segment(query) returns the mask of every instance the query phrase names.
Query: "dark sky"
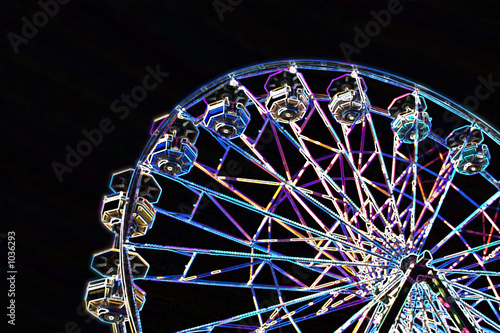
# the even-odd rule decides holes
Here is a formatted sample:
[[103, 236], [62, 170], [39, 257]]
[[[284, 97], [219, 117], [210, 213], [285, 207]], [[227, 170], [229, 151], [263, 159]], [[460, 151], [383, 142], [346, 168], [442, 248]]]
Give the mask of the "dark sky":
[[[454, 1], [402, 1], [382, 26], [375, 20], [373, 12], [387, 11], [390, 1], [293, 1], [228, 0], [213, 1], [82, 1], [73, 0], [57, 6], [58, 11], [45, 21], [38, 1], [2, 3], [2, 50], [0, 57], [1, 94], [3, 103], [0, 130], [2, 140], [0, 186], [1, 233], [16, 231], [16, 327], [8, 326], [6, 332], [110, 332], [107, 327], [87, 320], [88, 316], [76, 310], [82, 300], [86, 282], [97, 277], [88, 267], [92, 254], [110, 245], [111, 236], [99, 222], [100, 203], [112, 172], [134, 165], [148, 138], [151, 121], [169, 110], [201, 86], [228, 72], [251, 65], [276, 60], [304, 58], [349, 61], [394, 73], [424, 85], [460, 103], [468, 96], [475, 94], [479, 75], [500, 83], [500, 25], [495, 1], [482, 1], [467, 5]], [[90, 153], [58, 179], [53, 168], [54, 162], [64, 163], [68, 147], [74, 147], [85, 137], [82, 131], [97, 128], [103, 118], [109, 118], [114, 127]], [[148, 92], [147, 98], [126, 115], [112, 112], [113, 101], [140, 84], [148, 66], [170, 73], [157, 88]], [[492, 86], [491, 96], [480, 102], [476, 112], [486, 120], [500, 128], [499, 108], [500, 88]], [[363, 41], [359, 31], [367, 30], [372, 35]], [[6, 292], [2, 291], [2, 309], [6, 310]], [[33, 31], [29, 27], [35, 18], [40, 26]], [[1, 239], [2, 254], [6, 253], [6, 243]], [[6, 324], [6, 316], [2, 313], [0, 327]]]

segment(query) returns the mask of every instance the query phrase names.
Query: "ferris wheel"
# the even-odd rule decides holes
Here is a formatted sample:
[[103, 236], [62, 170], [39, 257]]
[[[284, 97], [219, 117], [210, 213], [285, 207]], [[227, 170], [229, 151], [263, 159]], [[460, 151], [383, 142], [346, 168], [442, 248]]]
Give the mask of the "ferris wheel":
[[155, 120], [149, 140], [135, 167], [114, 173], [101, 209], [102, 222], [114, 235], [113, 247], [94, 255], [91, 266], [103, 278], [89, 282], [85, 299], [88, 311], [110, 325], [114, 332], [144, 332], [140, 312], [147, 307], [145, 285], [154, 282], [164, 285], [165, 293], [195, 285], [201, 289], [233, 290], [238, 309], [222, 305], [212, 309], [217, 319], [201, 323], [191, 316], [186, 327], [172, 329], [166, 321], [161, 332], [323, 332], [309, 329], [320, 323], [331, 332], [460, 332], [500, 332], [500, 201], [499, 132], [461, 106], [420, 85], [374, 69], [331, 61], [296, 60], [263, 64], [230, 73], [199, 89], [167, 114]]

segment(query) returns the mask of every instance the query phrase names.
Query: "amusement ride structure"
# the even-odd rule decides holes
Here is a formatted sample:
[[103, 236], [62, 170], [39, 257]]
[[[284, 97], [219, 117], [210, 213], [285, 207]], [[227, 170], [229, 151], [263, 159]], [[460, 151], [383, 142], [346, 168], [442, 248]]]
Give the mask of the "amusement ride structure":
[[[88, 310], [117, 332], [144, 332], [140, 312], [147, 306], [145, 282], [164, 283], [165, 289], [196, 285], [202, 288], [232, 288], [242, 307], [230, 308], [220, 304], [211, 322], [199, 323], [195, 318], [179, 332], [310, 332], [315, 323], [328, 322], [332, 332], [374, 332], [393, 333], [456, 332], [463, 333], [500, 332], [500, 200], [499, 133], [479, 117], [429, 89], [396, 76], [365, 67], [329, 61], [299, 60], [268, 63], [232, 72], [204, 86], [153, 123], [150, 138], [135, 167], [114, 173], [102, 205], [101, 221], [115, 237], [111, 248], [94, 255], [91, 266], [102, 278], [89, 283], [85, 300]], [[173, 332], [167, 321], [160, 331]], [[149, 257], [162, 265], [150, 264]]]

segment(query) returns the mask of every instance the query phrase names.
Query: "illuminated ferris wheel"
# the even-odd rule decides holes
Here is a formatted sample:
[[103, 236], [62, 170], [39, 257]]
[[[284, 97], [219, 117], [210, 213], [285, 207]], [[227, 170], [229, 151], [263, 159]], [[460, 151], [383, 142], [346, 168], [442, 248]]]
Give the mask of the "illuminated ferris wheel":
[[[112, 248], [94, 255], [91, 267], [103, 277], [89, 283], [86, 296], [87, 309], [118, 332], [143, 332], [140, 311], [147, 307], [144, 283], [164, 283], [165, 291], [187, 287], [234, 289], [234, 297], [245, 294], [237, 308], [218, 307], [215, 320], [199, 324], [194, 317], [180, 332], [310, 332], [315, 323], [328, 323], [329, 332], [470, 332], [500, 332], [500, 223], [499, 154], [500, 134], [482, 120], [455, 103], [418, 84], [369, 68], [336, 62], [299, 60], [262, 64], [227, 74], [198, 90], [170, 112], [154, 121], [150, 138], [135, 168], [114, 173], [102, 206], [102, 223], [115, 234]], [[173, 332], [166, 322], [161, 332]], [[160, 265], [149, 264], [149, 257]]]

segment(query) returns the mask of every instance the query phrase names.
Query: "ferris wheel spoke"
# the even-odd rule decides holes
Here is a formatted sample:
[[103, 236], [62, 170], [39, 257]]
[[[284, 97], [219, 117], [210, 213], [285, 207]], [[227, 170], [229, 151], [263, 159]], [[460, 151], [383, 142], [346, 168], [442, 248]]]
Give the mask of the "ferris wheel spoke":
[[[251, 241], [242, 239], [225, 232], [212, 227], [206, 224], [201, 223], [193, 219], [193, 215], [181, 214], [173, 212], [168, 211], [158, 207], [155, 207], [158, 213], [175, 219], [179, 221], [190, 225], [194, 227], [227, 239], [241, 245], [247, 246], [251, 246]], [[258, 244], [254, 246], [259, 247]], [[263, 246], [259, 248], [264, 249]]]
[[290, 170], [288, 166], [287, 159], [284, 153], [283, 147], [282, 147], [279, 136], [277, 132], [276, 127], [273, 122], [270, 122], [271, 128], [273, 132], [276, 142], [276, 144], [278, 148], [286, 175], [286, 180], [289, 181], [291, 180], [291, 175]]
[[[376, 247], [383, 252], [387, 254], [391, 254], [385, 246], [384, 248], [384, 244], [387, 244], [387, 240], [385, 238], [383, 234], [377, 233], [375, 235], [371, 235], [357, 228], [353, 225], [339, 218], [338, 221], [347, 229], [357, 234], [366, 242]], [[323, 205], [306, 192], [302, 191], [299, 187], [296, 192], [298, 193], [312, 203], [328, 213], [332, 216], [336, 216], [335, 213], [328, 208]], [[377, 236], [382, 240], [381, 244], [377, 241], [373, 239]], [[328, 232], [329, 234], [333, 234], [329, 231]], [[358, 247], [363, 245], [357, 245]]]
[[[295, 133], [299, 142], [296, 146], [299, 146], [302, 154], [306, 159], [309, 164], [313, 166], [318, 176], [332, 186], [334, 190], [342, 196], [359, 215], [371, 228], [377, 231], [380, 237], [384, 238], [384, 234], [377, 229], [369, 219], [365, 215], [361, 214], [362, 211], [342, 190], [331, 178], [317, 163], [312, 157], [300, 136], [296, 131], [297, 130], [296, 126], [292, 124], [292, 128], [295, 129], [294, 133]], [[337, 214], [318, 202], [303, 190], [299, 189], [299, 192], [304, 196], [309, 198], [309, 200], [316, 202], [316, 205], [321, 207], [329, 212], [333, 216], [334, 216], [349, 228], [355, 230], [361, 234], [363, 238], [371, 239], [371, 235], [365, 235], [365, 233], [357, 230], [351, 224], [346, 222], [342, 216], [338, 216]], [[288, 132], [281, 127], [279, 127], [281, 133], [290, 139], [290, 141], [295, 141]], [[376, 216], [380, 216], [382, 219], [386, 219], [379, 210]], [[385, 241], [396, 253], [398, 250], [392, 246], [389, 242]], [[379, 247], [382, 251], [387, 252], [386, 247]], [[368, 189], [364, 186], [365, 190], [369, 193]], [[358, 177], [363, 181], [361, 176]], [[376, 203], [375, 206], [379, 209]], [[373, 197], [369, 194], [370, 197]]]
[[[321, 117], [329, 129], [337, 144], [340, 153], [348, 163], [354, 175], [358, 188], [358, 195], [360, 195], [361, 202], [364, 202], [359, 188], [360, 186], [364, 194], [368, 197], [369, 201], [377, 212], [384, 223], [385, 227], [389, 227], [385, 216], [381, 213], [380, 208], [376, 202], [367, 185], [365, 178], [362, 177], [360, 171], [357, 166], [350, 151], [343, 145], [338, 134], [334, 131], [332, 126], [318, 102], [314, 100], [315, 109]], [[345, 193], [319, 165], [314, 165], [320, 177], [326, 179], [336, 192], [341, 195], [356, 212], [359, 212], [359, 216], [367, 223], [372, 224], [367, 217], [365, 209], [357, 206], [352, 199], [348, 197]], [[312, 158], [305, 145], [301, 137], [299, 129], [296, 124], [291, 124], [292, 129], [303, 150], [304, 157], [311, 163]], [[291, 135], [284, 130], [281, 131], [292, 140]], [[349, 143], [349, 141], [346, 137], [346, 142]]]
[[[195, 164], [203, 171], [213, 178], [215, 180], [244, 200], [251, 204], [255, 203], [249, 198], [235, 189], [221, 178], [214, 175], [204, 168], [198, 164]], [[314, 204], [322, 209], [327, 211], [330, 215], [342, 220], [342, 216], [338, 216], [337, 214], [318, 202], [314, 199], [301, 188], [298, 188], [294, 185], [293, 188], [299, 190], [300, 193], [306, 196], [309, 200], [313, 201]], [[325, 232], [327, 228], [322, 224], [322, 222], [315, 218], [322, 227]], [[352, 225], [343, 221], [350, 229], [354, 229]], [[367, 241], [369, 236], [362, 235]], [[307, 206], [302, 206], [311, 213]], [[381, 250], [388, 251], [384, 248], [380, 247]], [[316, 217], [312, 212], [311, 216]], [[293, 196], [295, 192], [291, 192]], [[357, 232], [362, 232], [360, 231], [355, 229]], [[297, 200], [298, 198], [295, 196]]]
[[435, 271], [442, 272], [448, 274], [465, 274], [475, 276], [500, 276], [500, 272], [490, 271], [482, 270], [484, 271], [475, 270], [455, 269], [445, 269], [439, 268]]
[[[227, 281], [220, 279], [216, 280], [212, 277], [218, 274], [222, 276], [224, 272], [233, 271], [239, 269], [243, 269], [257, 265], [260, 267], [264, 264], [269, 264], [268, 262], [262, 261], [255, 261], [233, 266], [214, 270], [214, 271], [183, 277], [184, 274], [155, 276], [150, 275], [137, 279], [139, 280], [183, 284], [206, 286], [214, 286], [245, 289], [270, 290], [276, 291], [276, 284], [271, 284], [255, 283], [254, 279], [259, 273], [256, 269], [253, 274], [247, 282], [241, 282]], [[327, 288], [349, 281], [352, 279], [346, 278], [338, 280], [316, 287], [309, 287], [288, 272], [286, 276], [281, 270], [280, 272], [298, 285], [280, 285], [280, 289], [283, 291], [287, 291], [307, 293], [318, 293], [323, 291]], [[357, 288], [359, 285], [353, 285], [352, 288]], [[312, 270], [311, 270], [313, 273], [318, 273]], [[272, 267], [276, 267], [274, 263]]]
[[[308, 194], [304, 194], [303, 190], [292, 187], [284, 187], [287, 188], [289, 195], [288, 197], [290, 202], [293, 202], [294, 207], [296, 202], [298, 202], [302, 208], [306, 210], [310, 217], [312, 217], [324, 233], [325, 232], [329, 232], [329, 229], [323, 222], [311, 209], [302, 199], [298, 194], [299, 193], [301, 194], [315, 206], [319, 206], [315, 204], [318, 203], [313, 201], [312, 197]], [[320, 206], [320, 209], [326, 210], [326, 207]], [[338, 216], [333, 216], [336, 217]]]
[[161, 250], [191, 255], [192, 253], [200, 254], [204, 254], [213, 256], [234, 257], [242, 258], [268, 260], [285, 261], [294, 263], [296, 262], [301, 263], [322, 265], [341, 266], [364, 266], [378, 268], [393, 268], [393, 266], [386, 266], [368, 262], [344, 261], [336, 261], [328, 259], [321, 259], [301, 257], [295, 257], [273, 254], [247, 253], [243, 252], [227, 251], [210, 249], [196, 248], [192, 248], [175, 246], [151, 244], [133, 243], [131, 242], [126, 245], [136, 248], [155, 250]]
[[277, 304], [257, 310], [248, 312], [217, 321], [201, 325], [186, 330], [178, 331], [181, 333], [196, 332], [193, 330], [197, 330], [209, 327], [213, 327], [222, 326], [229, 323], [233, 323], [244, 319], [269, 312], [278, 310], [285, 306], [299, 305], [298, 304], [306, 302], [320, 302], [325, 299], [330, 297], [331, 294], [335, 293], [339, 293], [343, 291], [361, 285], [357, 282], [315, 293], [314, 294], [296, 298], [292, 300], [284, 301], [283, 303]]
[[[299, 147], [301, 153], [307, 162], [313, 166], [319, 178], [325, 180], [348, 204], [353, 210], [359, 213], [361, 218], [367, 219], [366, 214], [363, 214], [363, 209], [357, 206], [351, 198], [349, 198], [341, 188], [321, 166], [317, 162], [312, 156], [304, 141], [301, 133], [301, 129], [295, 124], [291, 122], [290, 126], [295, 136], [295, 139], [290, 133], [280, 126], [278, 128], [283, 135], [288, 138], [289, 142], [295, 143], [295, 146]], [[314, 109], [321, 117], [323, 121], [336, 143], [339, 147], [335, 150], [343, 156], [346, 156], [345, 150], [342, 145], [339, 138], [325, 114], [316, 99], [313, 99]]]
[[[373, 204], [371, 200], [372, 199], [366, 192], [366, 187], [364, 187], [360, 178], [360, 174], [359, 170], [361, 166], [356, 166], [356, 171], [353, 170], [355, 184], [359, 200], [363, 214], [366, 218], [368, 215], [364, 202], [365, 202], [364, 195], [366, 195], [368, 200]], [[346, 144], [346, 149], [347, 155], [343, 154], [341, 155], [346, 161], [349, 166], [352, 167], [354, 160], [353, 154], [348, 137], [349, 131], [350, 133], [351, 128], [345, 125], [342, 125], [342, 130]], [[344, 179], [343, 178], [342, 190], [345, 190], [346, 186]], [[360, 151], [360, 160], [358, 164], [361, 164], [361, 158], [363, 154]], [[342, 170], [344, 173], [344, 166], [342, 162]]]
[[[418, 174], [417, 167], [419, 154], [418, 153], [418, 142], [415, 135], [415, 139], [413, 143], [413, 156], [412, 160], [410, 164], [411, 168], [412, 179], [411, 184], [412, 202], [411, 204], [412, 208], [410, 211], [410, 226], [408, 242], [408, 250], [410, 251], [414, 248], [415, 244], [415, 229], [416, 225], [415, 217], [417, 209], [417, 194], [418, 178]], [[415, 121], [418, 119], [416, 117]]]
[[[346, 144], [341, 150], [353, 172], [355, 177], [356, 185], [361, 202], [363, 202], [362, 193], [364, 193], [376, 211], [376, 216], [380, 217], [384, 223], [385, 229], [391, 229], [386, 217], [382, 212], [380, 207], [377, 203], [367, 184], [374, 185], [369, 180], [362, 176], [362, 172], [372, 161], [376, 155], [380, 157], [381, 150], [377, 147], [376, 134], [372, 133], [374, 136], [375, 152], [369, 152], [371, 156], [363, 167], [360, 165], [356, 166], [353, 154], [353, 151], [350, 146], [350, 141], [348, 137], [348, 129], [347, 125], [342, 125], [344, 137]], [[358, 164], [360, 164], [362, 156], [365, 152], [361, 150]], [[388, 180], [383, 170], [382, 172], [387, 183]], [[364, 135], [365, 126], [363, 122], [363, 137]], [[388, 189], [390, 192], [390, 188], [388, 185]], [[370, 122], [370, 121], [367, 117], [367, 121]]]
[[[360, 296], [359, 292], [353, 293], [345, 293], [333, 292], [332, 296], [328, 295], [303, 305], [297, 308], [289, 314], [293, 316], [296, 323], [306, 320], [315, 318], [345, 309], [346, 308], [360, 305], [370, 300], [370, 298], [366, 299]], [[275, 309], [274, 316], [271, 315], [270, 319], [276, 318], [272, 326], [275, 329], [289, 325], [283, 320], [288, 319], [288, 314], [280, 318], [277, 318], [278, 313]], [[321, 307], [317, 310], [310, 311], [311, 307], [316, 306], [316, 310], [321, 304]]]
[[[251, 162], [257, 167], [263, 170], [272, 177], [281, 182], [286, 182], [286, 179], [276, 171], [272, 165], [270, 164], [256, 147], [259, 142], [251, 143], [247, 137], [243, 134], [240, 138], [244, 144], [242, 146], [238, 145], [233, 141], [224, 141], [220, 144], [234, 150], [236, 152], [241, 156]], [[252, 152], [252, 154], [244, 150], [243, 146], [245, 146]]]
[[[294, 321], [297, 323], [303, 321], [312, 319], [327, 315], [344, 309], [360, 305], [367, 302], [365, 299], [360, 299], [354, 294], [345, 294], [343, 298], [338, 297], [338, 300], [334, 302], [335, 297], [326, 297], [322, 299], [314, 304], [309, 303], [302, 306], [291, 312], [294, 317]], [[278, 329], [285, 326], [289, 325], [283, 320], [287, 319], [287, 316], [284, 316], [276, 320], [276, 323], [271, 327], [274, 329]], [[310, 307], [319, 303], [323, 303], [321, 307], [318, 311], [306, 313]]]
[[[291, 324], [297, 332], [302, 332], [297, 325], [297, 322], [301, 321], [308, 317], [310, 318], [320, 315], [316, 313], [310, 314], [300, 317], [301, 313], [306, 311], [312, 305], [321, 303], [331, 297], [330, 295], [326, 295], [321, 297], [299, 307], [292, 311], [288, 311], [287, 307], [283, 305], [283, 302], [280, 302], [281, 307], [275, 309], [269, 316], [266, 321], [262, 323], [258, 330], [254, 331], [255, 333], [262, 332], [269, 328], [272, 329], [276, 329], [287, 326]], [[280, 316], [281, 309], [285, 314]]]
[[[237, 196], [239, 198], [250, 204], [255, 205], [256, 205], [254, 200], [244, 193], [240, 191], [234, 186], [228, 182], [226, 177], [219, 177], [214, 174], [202, 166], [198, 163], [195, 163], [195, 166], [225, 188], [233, 194]], [[281, 183], [269, 182], [266, 183], [268, 185], [281, 186]]]
[[477, 310], [475, 308], [464, 302], [461, 302], [464, 306], [469, 312], [477, 317], [482, 318], [480, 319], [491, 326], [499, 332], [500, 332], [500, 325], [496, 322], [495, 322], [490, 318]]
[[[463, 295], [463, 299], [471, 300], [473, 299], [486, 300], [500, 304], [500, 298], [492, 296], [481, 291], [453, 281], [454, 280], [448, 280], [447, 283], [467, 293]], [[476, 297], [472, 297], [471, 293], [472, 294], [477, 296]]]
[[[263, 240], [256, 240], [257, 234], [251, 242], [235, 237], [220, 230], [214, 228], [205, 224], [200, 223], [194, 220], [192, 215], [180, 214], [169, 212], [157, 207], [158, 212], [200, 229], [225, 238], [234, 242], [251, 248], [252, 254], [255, 249], [264, 253], [273, 254], [280, 256], [282, 256], [282, 254], [259, 245], [256, 243], [267, 243], [278, 241], [277, 239], [267, 239], [267, 242]], [[320, 239], [325, 239], [322, 237], [311, 238], [300, 236], [297, 238], [293, 238], [282, 240], [288, 242], [294, 242], [301, 241], [308, 242]], [[299, 262], [295, 262], [295, 264], [307, 270], [316, 271], [316, 268], [308, 266]], [[263, 226], [268, 217], [264, 217], [263, 221], [259, 228], [259, 231]]]
[[[383, 255], [366, 249], [342, 239], [343, 235], [340, 237], [332, 233], [326, 233], [281, 216], [267, 210], [261, 207], [256, 204], [252, 205], [235, 198], [230, 197], [226, 195], [210, 189], [182, 178], [173, 178], [171, 179], [189, 188], [196, 189], [197, 191], [204, 192], [223, 201], [228, 202], [270, 218], [278, 223], [287, 225], [311, 233], [316, 236], [331, 240], [338, 247], [342, 246], [346, 249], [350, 249], [354, 251], [359, 250], [367, 253], [373, 256], [380, 257], [386, 259]], [[168, 212], [159, 210], [161, 212], [167, 215], [176, 216]]]
[[[320, 177], [318, 179], [310, 183], [302, 185], [300, 189], [303, 193], [307, 193], [327, 200], [334, 206], [336, 214], [335, 216], [339, 216], [341, 221], [348, 221], [349, 219], [347, 215], [348, 210], [342, 207], [339, 204], [333, 193], [332, 189], [325, 180]], [[327, 194], [315, 193], [310, 191], [307, 187], [318, 182], [323, 188]], [[339, 155], [335, 155], [332, 159], [330, 165], [334, 164]], [[304, 168], [310, 166], [309, 162], [305, 162]], [[342, 182], [346, 182], [343, 176], [342, 177]], [[346, 204], [344, 201], [344, 207]], [[330, 158], [333, 156], [329, 156]], [[293, 183], [294, 185], [297, 183]]]
[[440, 258], [431, 259], [430, 264], [434, 265], [440, 262], [453, 260], [453, 259], [462, 257], [470, 253], [474, 253], [483, 250], [487, 248], [492, 247], [499, 245], [500, 245], [500, 240], [486, 244], [482, 245], [462, 251], [450, 254]]
[[[224, 287], [246, 289], [267, 290], [276, 290], [276, 286], [272, 284], [258, 284], [254, 283], [250, 284], [250, 285], [244, 282], [236, 282], [220, 280], [206, 279], [201, 278], [197, 279], [180, 280], [178, 275], [171, 276], [147, 276], [138, 280], [172, 283], [194, 285], [217, 287]], [[282, 291], [298, 292], [307, 293], [316, 293], [321, 291], [319, 291], [309, 289], [305, 289], [301, 287], [289, 286], [281, 286]]]
[[432, 254], [440, 248], [455, 235], [460, 234], [461, 230], [479, 214], [483, 212], [487, 208], [496, 200], [500, 197], [500, 192], [497, 192], [494, 194], [480, 206], [462, 222], [459, 224], [439, 242], [430, 250]]
[[[451, 268], [439, 268], [436, 270], [446, 273], [447, 275], [460, 274], [463, 276], [458, 279], [469, 279], [468, 284], [472, 283], [480, 277], [485, 277], [492, 290], [496, 297], [500, 299], [500, 297], [491, 279], [492, 276], [500, 276], [500, 273], [498, 272], [487, 271], [485, 267], [482, 259], [474, 252], [467, 253], [456, 261], [450, 266]], [[469, 265], [460, 269], [455, 268], [467, 255], [472, 254], [478, 265]], [[467, 241], [462, 237], [461, 238], [465, 245], [468, 249], [472, 249], [471, 248]], [[480, 266], [481, 270], [473, 270], [469, 268]]]
[[[341, 154], [345, 159], [354, 175], [360, 201], [363, 202], [362, 193], [363, 193], [367, 196], [368, 200], [376, 212], [376, 216], [379, 216], [385, 227], [390, 229], [390, 226], [385, 216], [381, 211], [380, 207], [377, 203], [367, 184], [368, 183], [373, 185], [370, 181], [361, 175], [363, 169], [366, 168], [369, 163], [371, 163], [373, 158], [382, 151], [369, 152], [371, 156], [361, 170], [359, 166], [356, 166], [356, 161], [355, 161], [350, 148], [350, 141], [347, 136], [347, 129], [345, 125], [342, 125], [345, 140], [347, 146], [344, 146], [335, 132], [332, 126], [318, 103], [315, 104], [315, 105], [319, 114], [320, 114], [324, 121], [329, 124], [328, 128], [331, 128], [331, 132], [335, 139], [339, 148]], [[364, 215], [360, 212], [360, 216], [366, 223], [370, 223], [366, 215], [366, 211], [363, 205], [361, 208]], [[359, 151], [360, 156], [358, 164], [360, 164], [363, 151]], [[371, 228], [377, 229], [372, 222], [371, 224]], [[377, 231], [382, 235], [384, 234], [380, 231]], [[364, 129], [363, 134], [364, 136]]]
[[[284, 299], [276, 275], [275, 271], [273, 266], [270, 266], [272, 275], [273, 281], [275, 285], [279, 303], [282, 307], [283, 311], [285, 312], [285, 316], [284, 316], [280, 319], [284, 320], [282, 319], [289, 321], [295, 330], [295, 331], [300, 333], [301, 331], [293, 318], [294, 312], [291, 313], [284, 304], [283, 305]], [[273, 316], [271, 315], [266, 322], [261, 327], [265, 326], [267, 324], [271, 324], [273, 319], [272, 320]]]
[[[427, 199], [424, 204], [424, 210], [428, 208], [441, 192], [441, 195], [436, 207], [433, 209], [433, 213], [431, 217], [425, 223], [422, 227], [421, 231], [418, 233], [416, 241], [417, 247], [419, 251], [422, 249], [425, 243], [437, 217], [447, 195], [449, 189], [452, 183], [453, 178], [456, 173], [456, 169], [452, 167], [450, 162], [443, 164], [442, 170], [451, 170], [448, 172], [444, 171], [446, 176], [447, 173], [449, 177], [444, 177], [443, 181], [446, 181], [445, 187], [441, 186], [442, 190], [437, 189], [432, 191], [431, 194]], [[445, 169], [445, 164], [446, 166], [447, 169]]]
[[[292, 197], [291, 192], [285, 191], [284, 190], [284, 195], [288, 200], [294, 210], [295, 214], [296, 213], [299, 220], [303, 225], [307, 225], [307, 224], [302, 214], [298, 208], [295, 202]], [[308, 239], [309, 237], [311, 239], [315, 237], [312, 237], [311, 233], [308, 232]], [[317, 238], [318, 242], [319, 241], [323, 240], [323, 238]]]
[[396, 166], [397, 160], [398, 162], [399, 149], [402, 144], [397, 138], [395, 135], [393, 139], [392, 154], [381, 154], [391, 159], [392, 163], [391, 164], [391, 175], [390, 184], [393, 191], [395, 187], [399, 182], [401, 178], [404, 174], [404, 172], [397, 176], [396, 173], [397, 169]]
[[[291, 127], [298, 141], [298, 143], [283, 127], [279, 126], [278, 128], [283, 135], [291, 142], [298, 147], [299, 151], [302, 155], [307, 163], [312, 166], [317, 175], [319, 179], [324, 180], [327, 184], [331, 186], [334, 191], [343, 198], [354, 211], [359, 213], [361, 218], [367, 220], [366, 214], [362, 214], [363, 210], [355, 204], [353, 200], [348, 196], [345, 193], [341, 188], [331, 177], [319, 164], [312, 156], [309, 150], [305, 144], [303, 139], [300, 137], [300, 133], [297, 132], [298, 129], [296, 125], [292, 124], [291, 123]], [[337, 216], [338, 219], [343, 219], [343, 217]]]
[[[285, 256], [280, 253], [262, 246], [235, 237], [221, 231], [195, 221], [191, 218], [185, 217], [184, 222], [201, 229], [226, 238], [240, 244], [252, 248], [252, 254], [242, 254], [238, 255], [243, 257], [247, 256], [252, 259], [258, 257], [258, 255], [254, 255], [253, 249], [269, 254], [266, 256], [262, 257], [262, 259], [277, 258], [292, 262], [306, 270], [310, 270], [314, 272], [320, 272], [324, 269], [308, 266], [315, 260], [304, 260], [304, 262]], [[352, 258], [348, 261], [343, 262], [331, 259], [323, 259], [316, 262], [330, 266], [335, 266], [342, 271], [343, 267], [358, 266], [368, 267], [372, 265], [370, 261], [355, 262]], [[139, 248], [150, 248], [152, 249], [176, 251], [180, 253], [185, 253], [189, 254], [196, 253], [196, 249], [191, 248], [171, 247], [151, 244], [129, 243]], [[392, 263], [388, 266], [375, 264], [373, 267], [380, 268], [393, 268]], [[288, 241], [306, 241], [308, 238], [296, 238], [285, 240]], [[366, 255], [370, 255], [369, 251], [357, 249], [357, 252], [363, 253]], [[219, 251], [213, 250], [215, 255], [224, 255], [224, 253]], [[199, 249], [198, 253], [204, 253], [212, 250]], [[175, 218], [180, 218], [177, 216], [170, 215]], [[270, 243], [275, 243], [272, 238]], [[325, 239], [323, 236], [318, 239]], [[329, 276], [334, 277], [330, 274], [326, 274]], [[349, 251], [353, 251], [352, 247]], [[260, 243], [264, 243], [262, 240]]]
[[396, 200], [394, 194], [394, 180], [389, 179], [388, 167], [387, 168], [379, 141], [376, 129], [373, 123], [373, 119], [369, 111], [366, 115], [366, 118], [371, 130], [376, 151], [384, 178], [384, 180], [388, 190], [389, 198], [388, 198], [392, 212], [391, 216], [394, 216], [395, 222], [398, 227], [399, 234], [402, 234], [401, 222], [399, 216], [398, 212], [398, 208], [396, 205]]

